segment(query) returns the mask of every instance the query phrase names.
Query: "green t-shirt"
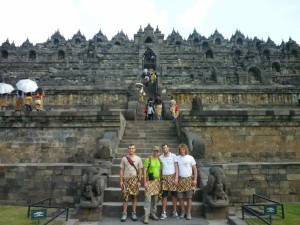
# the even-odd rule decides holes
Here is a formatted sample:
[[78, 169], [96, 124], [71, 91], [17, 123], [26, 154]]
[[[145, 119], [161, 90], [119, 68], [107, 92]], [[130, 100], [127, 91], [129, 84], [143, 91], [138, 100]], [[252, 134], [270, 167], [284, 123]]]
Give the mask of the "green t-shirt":
[[148, 168], [147, 173], [147, 178], [149, 173], [153, 173], [155, 179], [161, 178], [160, 177], [160, 170], [162, 166], [161, 165], [161, 160], [160, 162], [159, 158], [155, 158], [151, 157], [151, 161], [149, 169], [148, 167], [149, 161], [148, 163], [148, 158], [145, 159], [144, 164], [144, 168]]

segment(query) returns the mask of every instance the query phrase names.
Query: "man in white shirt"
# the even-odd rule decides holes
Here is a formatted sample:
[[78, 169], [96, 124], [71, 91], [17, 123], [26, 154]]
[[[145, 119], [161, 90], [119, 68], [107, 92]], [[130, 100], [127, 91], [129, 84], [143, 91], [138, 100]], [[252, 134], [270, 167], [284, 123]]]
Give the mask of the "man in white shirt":
[[177, 218], [178, 216], [176, 208], [177, 206], [177, 193], [178, 173], [178, 169], [177, 156], [169, 151], [169, 149], [168, 144], [164, 143], [163, 145], [162, 143], [162, 149], [163, 153], [160, 157], [160, 159], [162, 163], [162, 177], [161, 181], [162, 191], [162, 213], [160, 219], [164, 219], [167, 217], [166, 212], [167, 198], [169, 191], [171, 192], [173, 209], [172, 216], [173, 218]]
[[[195, 160], [193, 156], [189, 155], [189, 150], [187, 145], [185, 144], [180, 144], [178, 147], [178, 162], [179, 176], [177, 190], [177, 195], [179, 200], [181, 211], [179, 218], [180, 219], [184, 218], [186, 215], [186, 219], [189, 220], [191, 219], [192, 197], [194, 189], [195, 190], [197, 183], [197, 169]], [[185, 213], [184, 199], [187, 199], [187, 213]]]

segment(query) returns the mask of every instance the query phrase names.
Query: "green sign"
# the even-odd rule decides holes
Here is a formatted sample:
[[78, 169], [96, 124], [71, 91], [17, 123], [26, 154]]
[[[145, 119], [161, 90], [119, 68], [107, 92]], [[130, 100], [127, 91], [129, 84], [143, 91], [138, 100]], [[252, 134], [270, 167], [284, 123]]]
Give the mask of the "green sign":
[[270, 215], [277, 214], [277, 209], [276, 205], [265, 205], [264, 208], [264, 214], [266, 215]]
[[47, 218], [47, 209], [39, 209], [37, 210], [31, 210], [31, 219], [34, 220], [44, 219]]

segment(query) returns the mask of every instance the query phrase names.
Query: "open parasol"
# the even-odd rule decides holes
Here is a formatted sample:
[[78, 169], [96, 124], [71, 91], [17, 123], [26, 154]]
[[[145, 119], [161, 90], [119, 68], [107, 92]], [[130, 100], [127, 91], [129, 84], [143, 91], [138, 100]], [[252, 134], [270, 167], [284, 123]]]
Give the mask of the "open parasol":
[[144, 84], [140, 83], [135, 83], [135, 86], [138, 88], [144, 87]]
[[38, 87], [35, 81], [33, 81], [29, 79], [23, 79], [19, 81], [18, 81], [16, 85], [17, 89], [22, 91], [26, 93], [29, 92], [35, 92], [38, 88]]
[[14, 89], [12, 85], [5, 83], [0, 83], [0, 94], [2, 94], [11, 93]]

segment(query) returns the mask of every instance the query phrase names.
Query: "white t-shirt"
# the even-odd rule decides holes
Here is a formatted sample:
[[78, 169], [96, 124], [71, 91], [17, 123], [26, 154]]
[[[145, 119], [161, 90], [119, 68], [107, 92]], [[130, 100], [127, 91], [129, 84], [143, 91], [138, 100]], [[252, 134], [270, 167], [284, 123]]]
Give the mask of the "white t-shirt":
[[154, 112], [154, 110], [152, 106], [148, 106], [147, 109], [147, 114], [153, 114]]
[[191, 155], [187, 155], [183, 156], [179, 155], [180, 156], [177, 156], [178, 161], [179, 175], [181, 177], [186, 178], [192, 176], [193, 173], [192, 166], [196, 165], [195, 159]]
[[170, 175], [175, 174], [175, 168], [174, 163], [178, 162], [177, 157], [175, 154], [169, 152], [169, 155], [166, 157], [163, 153], [160, 157], [163, 167], [162, 165], [162, 175]]

